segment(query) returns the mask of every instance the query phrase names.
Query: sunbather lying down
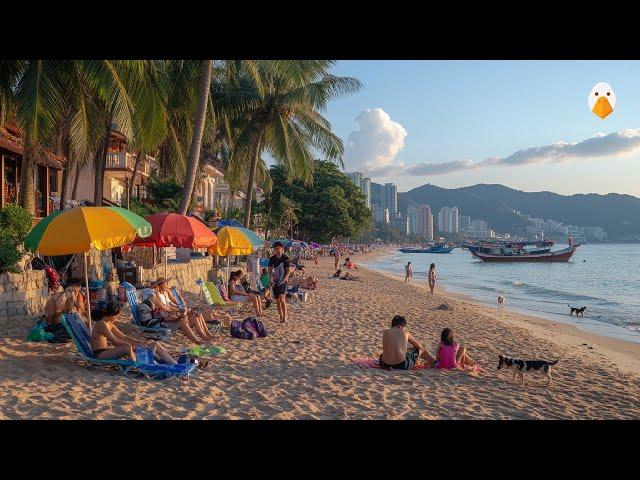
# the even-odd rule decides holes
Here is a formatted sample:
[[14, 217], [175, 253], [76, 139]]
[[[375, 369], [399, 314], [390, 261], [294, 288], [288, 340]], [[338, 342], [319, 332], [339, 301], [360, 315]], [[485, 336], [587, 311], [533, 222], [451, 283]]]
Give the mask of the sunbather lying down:
[[289, 286], [293, 287], [298, 286], [301, 288], [308, 290], [313, 290], [317, 289], [318, 285], [318, 281], [317, 277], [311, 276], [307, 276], [309, 277], [301, 279], [299, 278], [290, 278], [289, 282]]

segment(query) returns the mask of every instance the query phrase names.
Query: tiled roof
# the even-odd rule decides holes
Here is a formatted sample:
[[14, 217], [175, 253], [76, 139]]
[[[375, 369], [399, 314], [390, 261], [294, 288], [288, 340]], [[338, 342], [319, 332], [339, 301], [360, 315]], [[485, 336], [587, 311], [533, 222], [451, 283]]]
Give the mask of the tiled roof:
[[[11, 130], [4, 127], [0, 127], [0, 148], [3, 148], [17, 154], [22, 155], [24, 147], [22, 139], [17, 134], [17, 132]], [[38, 156], [36, 159], [36, 163], [40, 165], [47, 166], [57, 169], [62, 169], [67, 159], [62, 155], [56, 154], [49, 150], [45, 150], [43, 155]]]

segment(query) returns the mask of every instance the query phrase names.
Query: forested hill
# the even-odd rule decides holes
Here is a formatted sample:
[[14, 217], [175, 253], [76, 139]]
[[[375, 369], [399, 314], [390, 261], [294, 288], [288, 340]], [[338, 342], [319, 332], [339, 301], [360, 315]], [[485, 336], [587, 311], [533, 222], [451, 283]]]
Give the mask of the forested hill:
[[551, 219], [567, 224], [582, 226], [602, 226], [608, 234], [610, 240], [627, 240], [640, 235], [640, 198], [628, 195], [611, 193], [606, 195], [592, 194], [561, 195], [550, 192], [524, 192], [496, 184], [483, 184], [453, 189], [447, 189], [428, 184], [398, 194], [399, 209], [404, 212], [409, 203], [430, 205], [435, 217], [439, 209], [445, 206], [458, 207], [461, 215], [466, 215], [487, 220], [491, 228], [499, 232], [512, 232], [519, 226], [526, 224], [526, 220], [514, 212], [514, 210], [536, 217]]

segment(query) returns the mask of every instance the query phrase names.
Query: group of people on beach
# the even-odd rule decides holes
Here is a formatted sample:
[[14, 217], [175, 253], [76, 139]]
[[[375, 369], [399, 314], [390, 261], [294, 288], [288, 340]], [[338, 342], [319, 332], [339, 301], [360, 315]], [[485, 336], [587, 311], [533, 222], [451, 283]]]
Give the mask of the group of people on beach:
[[[435, 286], [437, 278], [436, 269], [435, 263], [431, 263], [430, 267], [427, 274], [427, 278], [429, 287], [432, 294], [434, 293]], [[413, 278], [413, 268], [410, 261], [405, 267], [405, 282], [410, 283]]]
[[[449, 328], [442, 329], [439, 345], [434, 356], [429, 353], [422, 344], [413, 337], [406, 328], [407, 324], [405, 317], [397, 315], [392, 318], [391, 327], [383, 332], [383, 351], [379, 358], [379, 365], [384, 368], [409, 370], [414, 367], [418, 359], [422, 359], [427, 366], [446, 369], [462, 368], [475, 365], [467, 352], [466, 347], [460, 345], [456, 342], [453, 330]], [[408, 350], [410, 344], [413, 348]]]

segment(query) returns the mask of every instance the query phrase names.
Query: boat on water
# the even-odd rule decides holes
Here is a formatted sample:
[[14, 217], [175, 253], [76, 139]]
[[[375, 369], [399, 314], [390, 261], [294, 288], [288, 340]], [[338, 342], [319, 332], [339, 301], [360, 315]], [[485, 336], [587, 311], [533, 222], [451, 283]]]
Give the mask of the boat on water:
[[469, 249], [473, 256], [487, 262], [568, 262], [579, 246], [570, 242], [568, 247], [560, 250], [552, 251], [551, 247], [556, 243], [552, 241], [545, 241], [541, 242], [520, 242], [497, 244], [484, 244], [476, 245]]
[[413, 247], [406, 247], [400, 248], [400, 251], [404, 253], [450, 253], [456, 246], [449, 246], [441, 244], [435, 245], [423, 248]]

